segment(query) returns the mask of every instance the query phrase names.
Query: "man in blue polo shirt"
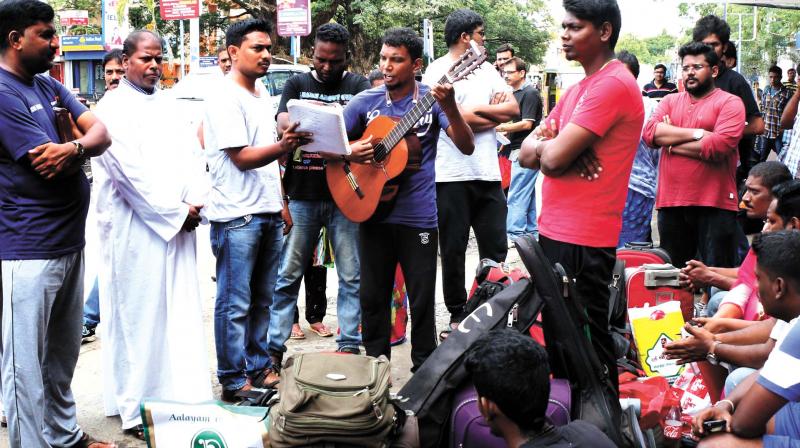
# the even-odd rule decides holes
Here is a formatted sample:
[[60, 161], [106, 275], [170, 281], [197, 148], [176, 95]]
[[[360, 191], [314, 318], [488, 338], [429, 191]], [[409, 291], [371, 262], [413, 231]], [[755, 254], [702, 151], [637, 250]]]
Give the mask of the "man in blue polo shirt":
[[[114, 445], [93, 440], [77, 426], [75, 404], [70, 385], [79, 354], [83, 298], [84, 232], [89, 200], [89, 184], [81, 168], [84, 158], [100, 155], [111, 143], [105, 128], [62, 84], [42, 74], [51, 68], [59, 43], [53, 23], [54, 11], [50, 6], [37, 0], [6, 0], [0, 4], [0, 268], [2, 272], [2, 392], [8, 419], [10, 445], [17, 447], [109, 447]], [[80, 137], [70, 142], [60, 142], [54, 107], [64, 107], [76, 121]]]
[[741, 382], [732, 393], [713, 407], [701, 412], [694, 420], [695, 431], [702, 434], [701, 426], [703, 422], [714, 420], [725, 420], [727, 434], [708, 438], [701, 443], [700, 447], [752, 447], [787, 448], [800, 446], [800, 375], [800, 326], [795, 324], [800, 313], [800, 232], [787, 230], [760, 234], [753, 242], [752, 248], [757, 258], [755, 271], [760, 300], [767, 314], [788, 323], [777, 339], [774, 347], [762, 369]]

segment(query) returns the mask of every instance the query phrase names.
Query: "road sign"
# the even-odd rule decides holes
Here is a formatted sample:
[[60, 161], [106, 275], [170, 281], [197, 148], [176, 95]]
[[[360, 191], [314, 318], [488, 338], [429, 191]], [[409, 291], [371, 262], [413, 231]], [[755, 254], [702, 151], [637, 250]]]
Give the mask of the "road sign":
[[60, 25], [65, 26], [88, 25], [88, 10], [65, 10], [58, 13], [60, 21]]
[[199, 0], [160, 0], [160, 13], [163, 20], [179, 20], [199, 18]]
[[277, 33], [281, 36], [308, 36], [311, 31], [311, 7], [310, 0], [277, 0]]

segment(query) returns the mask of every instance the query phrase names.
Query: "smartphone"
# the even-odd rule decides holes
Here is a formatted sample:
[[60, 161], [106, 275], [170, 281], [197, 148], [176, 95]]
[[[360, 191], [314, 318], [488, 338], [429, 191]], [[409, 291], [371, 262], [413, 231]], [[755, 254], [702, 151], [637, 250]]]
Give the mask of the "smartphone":
[[710, 420], [702, 423], [702, 426], [705, 433], [711, 434], [725, 431], [726, 425], [725, 420]]

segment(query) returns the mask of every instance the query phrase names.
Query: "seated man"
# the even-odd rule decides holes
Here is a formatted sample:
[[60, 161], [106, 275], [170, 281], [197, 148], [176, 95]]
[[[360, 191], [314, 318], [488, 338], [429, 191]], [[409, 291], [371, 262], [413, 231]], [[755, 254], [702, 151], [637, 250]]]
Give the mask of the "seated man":
[[[735, 303], [745, 303], [753, 288], [752, 268], [753, 264], [752, 253], [749, 253], [741, 265], [749, 268], [744, 272], [737, 268], [730, 268], [710, 267], [697, 260], [690, 260], [682, 270], [681, 278], [683, 285], [692, 288], [712, 287], [713, 290], [721, 290], [717, 293], [713, 294], [706, 310], [706, 316], [742, 318], [753, 321], [753, 310], [747, 310]], [[760, 163], [752, 168], [745, 183], [746, 191], [742, 199], [748, 218], [765, 220], [768, 207], [773, 199], [772, 188], [780, 183], [790, 180], [791, 176], [787, 168], [779, 162], [771, 161]], [[727, 292], [735, 289], [727, 301], [729, 305], [721, 306]], [[742, 300], [735, 300], [737, 296]]]
[[[666, 356], [677, 359], [679, 363], [708, 360], [711, 364], [727, 363], [730, 373], [725, 382], [726, 396], [743, 380], [756, 369], [763, 366], [776, 341], [782, 336], [785, 330], [785, 322], [771, 318], [763, 321], [753, 322], [749, 325], [735, 325], [735, 319], [719, 318], [699, 319], [704, 328], [698, 328], [687, 324], [686, 329], [693, 337], [670, 343], [666, 347]], [[800, 223], [800, 181], [794, 180], [774, 186], [773, 193], [776, 197], [770, 205], [765, 222], [764, 233], [782, 230], [797, 230]], [[722, 376], [728, 372], [721, 371]], [[758, 301], [758, 293], [754, 294]]]
[[479, 409], [494, 435], [504, 438], [509, 448], [556, 447], [614, 447], [613, 442], [602, 432], [590, 423], [578, 420], [562, 427], [555, 427], [545, 418], [550, 392], [549, 365], [546, 351], [534, 340], [515, 331], [504, 329], [490, 332], [475, 343], [468, 353], [465, 364], [477, 391]]
[[800, 363], [800, 326], [794, 325], [800, 313], [800, 233], [793, 231], [777, 231], [757, 236], [753, 243], [753, 249], [757, 255], [756, 272], [760, 299], [767, 313], [790, 323], [783, 337], [778, 340], [763, 368], [746, 379], [724, 400], [717, 402], [715, 406], [702, 411], [696, 417], [693, 422], [695, 432], [703, 436], [702, 422], [724, 419], [726, 434], [716, 435], [702, 441], [700, 447], [781, 447], [800, 446], [800, 430], [797, 423], [800, 419], [800, 378], [797, 374]]

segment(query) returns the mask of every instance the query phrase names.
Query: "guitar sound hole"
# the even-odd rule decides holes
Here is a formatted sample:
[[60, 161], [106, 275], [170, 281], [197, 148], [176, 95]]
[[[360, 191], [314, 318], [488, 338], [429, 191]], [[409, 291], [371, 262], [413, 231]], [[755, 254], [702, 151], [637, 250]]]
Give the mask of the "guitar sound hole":
[[384, 160], [387, 154], [385, 153], [387, 152], [385, 147], [382, 143], [378, 143], [374, 148], [374, 154], [373, 159], [378, 162], [380, 162]]

